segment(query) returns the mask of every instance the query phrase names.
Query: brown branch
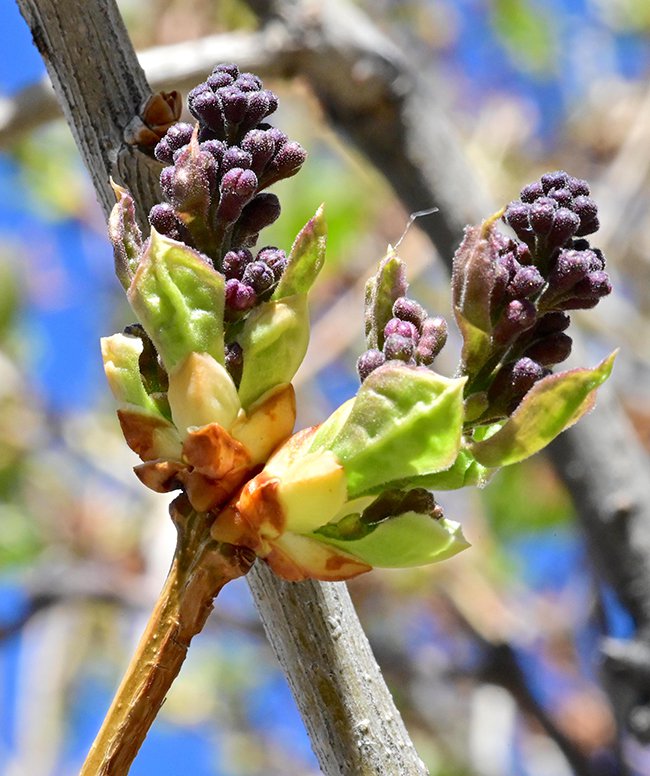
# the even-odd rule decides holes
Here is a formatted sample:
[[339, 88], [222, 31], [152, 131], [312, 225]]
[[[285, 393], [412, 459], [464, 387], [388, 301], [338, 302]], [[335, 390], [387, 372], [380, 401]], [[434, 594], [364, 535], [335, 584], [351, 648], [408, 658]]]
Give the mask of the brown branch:
[[171, 569], [148, 623], [79, 776], [122, 776], [127, 773], [183, 664], [192, 638], [202, 630], [213, 607], [214, 598], [226, 583], [246, 573], [252, 560], [236, 548], [221, 545], [210, 539], [210, 522], [205, 515], [193, 512], [184, 497], [179, 497], [172, 505], [171, 513], [178, 530], [178, 543]]

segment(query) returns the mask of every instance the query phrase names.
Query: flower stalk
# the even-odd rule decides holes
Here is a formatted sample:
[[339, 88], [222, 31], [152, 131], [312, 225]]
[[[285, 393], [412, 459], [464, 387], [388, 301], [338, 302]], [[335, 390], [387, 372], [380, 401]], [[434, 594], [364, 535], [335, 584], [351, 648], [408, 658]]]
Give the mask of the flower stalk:
[[178, 533], [177, 546], [169, 573], [138, 645], [99, 732], [80, 771], [80, 776], [123, 776], [127, 773], [183, 664], [192, 638], [201, 631], [213, 607], [214, 599], [226, 583], [247, 573], [255, 557], [245, 550], [216, 542], [210, 538], [208, 516], [193, 510], [183, 495], [173, 502], [170, 512]]

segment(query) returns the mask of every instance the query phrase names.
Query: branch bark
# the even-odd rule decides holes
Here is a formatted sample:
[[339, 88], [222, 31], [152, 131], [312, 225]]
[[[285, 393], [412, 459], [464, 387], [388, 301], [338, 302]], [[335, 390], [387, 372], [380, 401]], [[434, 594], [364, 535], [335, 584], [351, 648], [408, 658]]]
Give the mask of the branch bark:
[[[320, 725], [305, 719], [323, 770], [329, 776], [349, 772], [367, 776], [391, 773], [394, 763], [403, 763], [402, 773], [417, 776], [428, 773], [412, 744], [373, 657], [345, 586], [330, 587], [319, 583], [288, 584], [261, 570], [254, 572], [250, 582], [258, 606], [273, 643], [285, 665], [298, 698], [309, 695], [310, 700], [300, 706], [304, 713], [315, 714], [312, 692], [314, 676], [320, 676]], [[124, 144], [124, 131], [149, 96], [148, 87], [113, 0], [18, 0], [19, 6], [31, 29], [83, 158], [91, 173], [104, 212], [108, 216], [113, 203], [108, 181], [111, 174], [130, 189], [144, 214], [159, 200], [155, 172], [160, 170], [142, 153]], [[278, 620], [277, 604], [280, 600], [287, 608], [281, 616], [291, 616], [290, 623]], [[334, 720], [325, 724], [330, 708], [334, 710]], [[348, 770], [347, 763], [355, 763], [353, 770]], [[360, 649], [354, 656], [348, 649]], [[339, 630], [332, 623], [341, 623]]]

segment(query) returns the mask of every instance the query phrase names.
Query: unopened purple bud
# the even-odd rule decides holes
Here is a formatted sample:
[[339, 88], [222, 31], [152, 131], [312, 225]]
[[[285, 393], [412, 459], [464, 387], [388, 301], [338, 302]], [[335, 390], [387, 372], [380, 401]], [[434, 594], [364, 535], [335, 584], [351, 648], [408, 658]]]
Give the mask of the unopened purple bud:
[[260, 232], [263, 229], [275, 222], [278, 218], [281, 212], [281, 207], [278, 197], [274, 194], [265, 192], [256, 195], [243, 209], [237, 224], [237, 237], [241, 239]]
[[237, 65], [233, 63], [220, 63], [213, 68], [213, 74], [217, 73], [222, 72], [229, 74], [235, 80], [239, 75], [239, 69]]
[[275, 144], [272, 137], [268, 131], [257, 129], [253, 129], [248, 132], [242, 140], [241, 147], [251, 155], [251, 168], [259, 177], [275, 152]]
[[247, 107], [247, 96], [239, 89], [234, 85], [221, 88], [216, 93], [221, 102], [223, 113], [227, 121], [231, 125], [238, 125], [243, 119], [246, 113]]
[[305, 161], [307, 154], [300, 144], [296, 142], [290, 141], [284, 143], [268, 165], [267, 172], [272, 175], [274, 181], [283, 178], [287, 178], [292, 176], [297, 173]]
[[540, 197], [544, 196], [544, 191], [542, 187], [541, 182], [537, 181], [526, 186], [521, 190], [520, 197], [521, 201], [525, 203], [531, 203]]
[[518, 270], [508, 287], [507, 291], [512, 298], [529, 298], [534, 296], [541, 291], [546, 282], [537, 268], [533, 266], [527, 266]]
[[549, 242], [558, 247], [563, 245], [578, 231], [580, 224], [580, 218], [572, 211], [567, 208], [561, 207], [555, 213], [553, 226], [548, 236]]
[[387, 360], [400, 360], [408, 363], [413, 357], [415, 349], [415, 344], [411, 338], [402, 336], [398, 334], [392, 334], [384, 341], [383, 351]]
[[269, 113], [270, 101], [267, 91], [260, 91], [247, 94], [247, 108], [245, 116], [242, 122], [246, 128], [254, 128]]
[[224, 127], [224, 117], [218, 96], [210, 90], [201, 93], [194, 98], [192, 102], [191, 109], [192, 114], [204, 124], [218, 134], [222, 134]]
[[401, 320], [395, 316], [388, 321], [384, 329], [384, 337], [387, 338], [394, 334], [397, 334], [403, 337], [412, 339], [415, 344], [417, 344], [419, 338], [419, 334], [418, 330], [414, 324], [408, 321]]
[[540, 179], [541, 185], [545, 193], [547, 193], [552, 189], [557, 189], [566, 187], [569, 180], [568, 174], [562, 170], [544, 174]]
[[511, 278], [511, 273], [508, 267], [502, 260], [498, 259], [494, 266], [493, 284], [490, 294], [490, 306], [493, 313], [499, 308], [505, 299], [506, 291]]
[[580, 227], [576, 233], [580, 236], [583, 236], [597, 231], [599, 224], [597, 216], [597, 206], [593, 199], [584, 195], [580, 195], [575, 198], [572, 209], [580, 217]]
[[557, 203], [550, 204], [542, 199], [535, 202], [530, 206], [530, 224], [535, 233], [542, 236], [549, 235], [554, 223], [554, 217], [557, 207]]
[[195, 100], [200, 95], [204, 93], [212, 91], [207, 83], [201, 83], [195, 87], [188, 93], [187, 98], [187, 102], [190, 112], [192, 112], [192, 107]]
[[219, 166], [223, 157], [227, 147], [223, 141], [213, 139], [211, 140], [207, 140], [199, 144], [200, 150], [211, 154]]
[[231, 146], [224, 152], [221, 164], [221, 169], [223, 173], [235, 168], [247, 169], [251, 169], [252, 158], [250, 154], [237, 146]]
[[516, 246], [516, 258], [519, 263], [526, 266], [531, 265], [535, 262], [529, 246], [522, 242], [518, 242]]
[[430, 365], [443, 348], [446, 343], [448, 334], [448, 328], [446, 320], [441, 317], [432, 317], [425, 320], [422, 325], [420, 338], [416, 350], [416, 359], [419, 364]]
[[154, 149], [154, 155], [157, 160], [163, 163], [171, 164], [173, 160], [173, 152], [165, 136], [157, 144]]
[[501, 317], [493, 333], [495, 341], [501, 344], [506, 344], [512, 340], [521, 333], [532, 327], [536, 321], [536, 308], [529, 300], [513, 300], [507, 304]]
[[165, 137], [170, 148], [174, 151], [179, 149], [188, 144], [192, 138], [193, 128], [191, 124], [184, 122], [180, 122], [173, 125], [167, 130]]
[[253, 260], [253, 256], [249, 250], [243, 248], [241, 249], [228, 251], [224, 256], [222, 261], [223, 273], [227, 280], [235, 278], [241, 281], [246, 266]]
[[222, 71], [218, 71], [212, 73], [206, 80], [206, 82], [210, 88], [214, 91], [220, 88], [233, 84], [234, 80], [233, 76], [226, 72]]
[[257, 301], [257, 296], [253, 288], [235, 279], [226, 280], [225, 293], [225, 299], [227, 307], [236, 312], [243, 312], [254, 307]]
[[563, 312], [554, 311], [544, 314], [538, 321], [533, 332], [537, 336], [543, 336], [548, 334], [561, 332], [566, 330], [570, 324], [570, 316]]
[[575, 297], [563, 300], [557, 304], [557, 307], [562, 310], [570, 310], [591, 309], [595, 307], [600, 300], [600, 297], [594, 296], [596, 297]]
[[256, 260], [248, 264], [245, 269], [242, 279], [242, 283], [251, 286], [258, 296], [269, 290], [275, 283], [275, 277], [272, 269], [266, 265], [263, 261]]
[[162, 203], [153, 206], [149, 214], [149, 221], [152, 227], [159, 233], [176, 240], [182, 240], [186, 235], [186, 230], [182, 222], [178, 219], [172, 206], [166, 203]]
[[576, 296], [595, 297], [600, 298], [611, 293], [612, 289], [611, 281], [608, 274], [603, 271], [596, 271], [594, 272], [589, 272], [586, 277], [575, 285], [574, 289]]
[[551, 366], [562, 362], [570, 355], [572, 347], [572, 341], [571, 337], [561, 332], [557, 332], [547, 336], [536, 342], [525, 350], [525, 355], [543, 366]]
[[419, 330], [422, 324], [427, 318], [426, 310], [417, 302], [403, 296], [396, 299], [392, 308], [392, 312], [395, 317], [413, 324]]
[[263, 261], [273, 271], [276, 281], [280, 279], [288, 263], [288, 260], [285, 251], [271, 246], [268, 246], [261, 249], [258, 253], [256, 259], [259, 261]]
[[569, 177], [566, 185], [575, 198], [581, 195], [589, 196], [590, 192], [590, 188], [587, 181], [570, 176]]
[[357, 370], [361, 383], [376, 369], [385, 363], [386, 357], [383, 352], [375, 349], [370, 349], [361, 354], [357, 361]]
[[262, 82], [259, 77], [252, 73], [245, 72], [240, 74], [235, 81], [235, 85], [243, 92], [255, 92], [260, 90], [262, 86]]
[[568, 188], [558, 188], [556, 189], [551, 189], [548, 194], [548, 197], [551, 198], [557, 202], [559, 206], [571, 208], [573, 203], [573, 196]]
[[525, 241], [530, 240], [533, 235], [530, 223], [530, 215], [531, 205], [521, 202], [515, 201], [510, 203], [506, 209], [504, 216], [505, 221], [515, 232], [519, 238]]
[[570, 289], [578, 282], [585, 278], [589, 271], [591, 263], [591, 251], [579, 251], [569, 249], [560, 251], [556, 263], [549, 276], [549, 293], [555, 296], [559, 293], [564, 292]]
[[240, 168], [234, 168], [225, 173], [221, 181], [220, 188], [221, 198], [217, 212], [217, 218], [228, 223], [234, 223], [240, 216], [243, 208], [254, 196], [257, 186], [257, 176], [250, 170], [244, 170]]

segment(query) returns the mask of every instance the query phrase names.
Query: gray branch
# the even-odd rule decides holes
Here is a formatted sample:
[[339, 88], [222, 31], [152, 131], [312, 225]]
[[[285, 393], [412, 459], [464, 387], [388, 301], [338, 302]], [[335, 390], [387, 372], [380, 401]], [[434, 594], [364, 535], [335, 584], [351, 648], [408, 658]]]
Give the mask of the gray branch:
[[[398, 773], [420, 776], [427, 773], [410, 740], [375, 661], [344, 585], [325, 585], [317, 583], [287, 584], [261, 569], [252, 574], [250, 581], [264, 624], [281, 659], [298, 700], [325, 774], [356, 773], [363, 775]], [[149, 95], [149, 89], [113, 0], [17, 0], [29, 25], [84, 160], [90, 170], [104, 212], [108, 216], [113, 198], [107, 181], [113, 173], [131, 190], [144, 213], [158, 200], [154, 175], [155, 169], [145, 155], [123, 144], [124, 131]], [[314, 677], [319, 685], [314, 696]]]

